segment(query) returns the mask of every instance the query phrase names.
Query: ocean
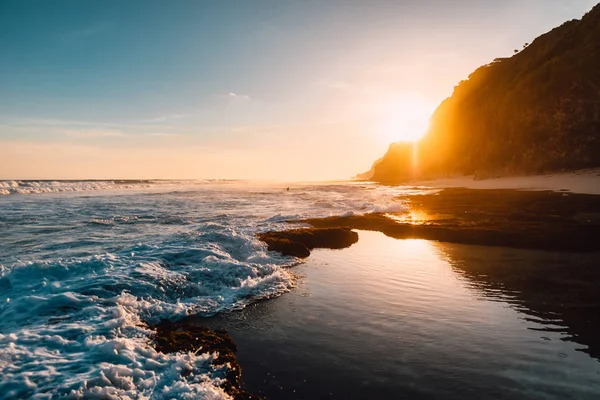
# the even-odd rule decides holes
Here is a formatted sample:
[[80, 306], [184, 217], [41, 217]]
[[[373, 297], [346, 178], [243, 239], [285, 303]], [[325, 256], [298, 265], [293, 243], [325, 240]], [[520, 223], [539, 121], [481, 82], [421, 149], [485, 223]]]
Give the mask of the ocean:
[[[280, 295], [292, 287], [295, 280], [287, 267], [299, 263], [296, 259], [269, 252], [254, 236], [258, 232], [285, 228], [287, 220], [305, 217], [401, 210], [404, 206], [392, 200], [398, 189], [356, 184], [315, 184], [286, 186], [237, 181], [3, 181], [0, 188], [0, 398], [50, 398], [61, 395], [74, 397], [107, 396], [126, 398], [185, 396], [226, 397], [216, 386], [220, 378], [210, 375], [207, 353], [166, 355], [155, 352], [148, 344], [151, 332], [145, 324], [192, 314], [206, 316], [241, 308], [255, 301]], [[182, 373], [182, 365], [199, 372], [190, 377]]]
[[[509, 291], [468, 276], [460, 263], [570, 262], [569, 256], [513, 250], [508, 256], [480, 246], [443, 246], [432, 242], [394, 240], [377, 233], [360, 233], [360, 242], [348, 250], [318, 250], [306, 262], [267, 251], [255, 233], [289, 228], [293, 219], [378, 212], [401, 213], [408, 207], [395, 198], [401, 194], [427, 192], [427, 188], [390, 187], [367, 183], [341, 182], [284, 184], [243, 181], [8, 181], [0, 182], [0, 398], [220, 399], [229, 397], [220, 386], [224, 376], [210, 366], [215, 354], [198, 352], [162, 354], [153, 349], [151, 324], [193, 316], [212, 324], [221, 317], [240, 348], [240, 361], [252, 385], [272, 398], [352, 398], [378, 398], [403, 397], [459, 398], [466, 393], [477, 398], [599, 398], [600, 393], [600, 364], [569, 337], [563, 320], [547, 321]], [[285, 393], [266, 389], [261, 372], [276, 365], [278, 374], [295, 371], [281, 386], [290, 387], [303, 376], [327, 377], [326, 365], [343, 390], [336, 392], [324, 382], [306, 388], [304, 397], [294, 397], [304, 386]], [[295, 356], [287, 361], [269, 351], [277, 348]]]

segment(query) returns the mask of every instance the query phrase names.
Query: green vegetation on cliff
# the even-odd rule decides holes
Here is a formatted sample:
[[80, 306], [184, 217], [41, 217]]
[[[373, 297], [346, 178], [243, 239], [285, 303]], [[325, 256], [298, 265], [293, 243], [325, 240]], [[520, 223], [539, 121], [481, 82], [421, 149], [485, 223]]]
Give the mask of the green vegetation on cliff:
[[[375, 163], [371, 172], [371, 179], [384, 182], [397, 182], [414, 177], [427, 177], [464, 174], [483, 177], [560, 171], [600, 166], [600, 3], [580, 20], [569, 21], [536, 39], [512, 57], [498, 59], [475, 70], [468, 78], [457, 85], [451, 97], [442, 102], [432, 116], [430, 130], [419, 143], [413, 155], [411, 144], [393, 144], [386, 155]], [[418, 164], [414, 164], [413, 157], [417, 157]]]

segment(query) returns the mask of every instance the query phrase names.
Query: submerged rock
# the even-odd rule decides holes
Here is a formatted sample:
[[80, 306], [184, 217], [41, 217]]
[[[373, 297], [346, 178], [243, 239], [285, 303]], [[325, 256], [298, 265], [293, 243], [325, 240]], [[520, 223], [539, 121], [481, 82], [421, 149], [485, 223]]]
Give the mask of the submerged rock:
[[348, 247], [358, 241], [358, 234], [349, 228], [340, 226], [328, 228], [306, 228], [275, 232], [268, 232], [258, 234], [259, 239], [266, 243], [269, 251], [275, 251], [279, 252], [283, 255], [304, 258], [309, 257], [311, 249], [320, 248], [339, 249]]
[[156, 350], [164, 353], [183, 352], [196, 352], [200, 350], [204, 353], [218, 353], [218, 357], [213, 359], [212, 364], [216, 368], [225, 370], [224, 380], [221, 386], [227, 394], [238, 400], [261, 400], [258, 396], [251, 395], [241, 388], [241, 368], [236, 358], [237, 346], [227, 332], [223, 330], [212, 330], [204, 326], [183, 322], [176, 322], [165, 320], [152, 327], [156, 330], [153, 340]]

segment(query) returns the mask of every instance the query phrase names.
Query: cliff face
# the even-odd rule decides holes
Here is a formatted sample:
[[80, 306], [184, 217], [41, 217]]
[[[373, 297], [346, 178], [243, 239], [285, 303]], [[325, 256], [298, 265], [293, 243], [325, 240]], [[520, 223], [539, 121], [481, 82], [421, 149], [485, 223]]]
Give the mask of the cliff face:
[[[600, 3], [580, 20], [570, 21], [539, 37], [510, 58], [498, 59], [475, 70], [468, 78], [457, 85], [451, 97], [442, 102], [432, 116], [430, 129], [411, 154], [406, 154], [406, 145], [391, 145], [388, 153], [373, 166], [371, 179], [384, 182], [400, 182], [410, 177], [429, 177], [453, 174], [492, 176], [548, 172], [600, 166]], [[416, 170], [408, 158], [418, 157]]]
[[370, 175], [367, 180], [374, 180], [383, 183], [394, 183], [400, 181], [404, 181], [416, 178], [414, 168], [413, 156], [416, 148], [412, 143], [398, 142], [390, 145], [385, 155], [374, 163], [370, 171]]

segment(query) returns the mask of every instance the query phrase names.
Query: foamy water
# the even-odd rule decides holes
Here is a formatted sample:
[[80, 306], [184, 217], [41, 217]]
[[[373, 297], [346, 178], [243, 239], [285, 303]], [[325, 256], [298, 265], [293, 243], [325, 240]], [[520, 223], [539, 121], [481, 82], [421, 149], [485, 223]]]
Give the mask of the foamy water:
[[134, 189], [168, 187], [176, 187], [184, 185], [193, 186], [220, 183], [228, 183], [233, 181], [223, 180], [54, 180], [12, 180], [10, 181], [0, 181], [0, 195], [21, 194], [33, 194], [52, 193], [71, 192], [92, 191], [122, 189]]
[[210, 363], [215, 354], [189, 353], [164, 354], [156, 352], [150, 344], [151, 331], [146, 326], [163, 318], [174, 319], [191, 314], [208, 316], [223, 311], [242, 308], [255, 300], [281, 295], [293, 286], [293, 278], [286, 268], [299, 261], [267, 252], [264, 245], [255, 238], [256, 232], [284, 228], [288, 219], [370, 212], [401, 211], [405, 206], [392, 199], [405, 190], [361, 184], [294, 185], [288, 191], [277, 185], [258, 185], [246, 182], [172, 181], [120, 181], [34, 182], [0, 181], [0, 239], [0, 398], [103, 398], [126, 399], [196, 398], [217, 399], [228, 397], [218, 385], [223, 380], [223, 371], [215, 370]]

